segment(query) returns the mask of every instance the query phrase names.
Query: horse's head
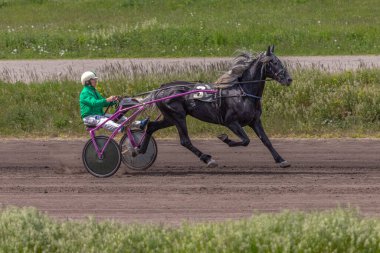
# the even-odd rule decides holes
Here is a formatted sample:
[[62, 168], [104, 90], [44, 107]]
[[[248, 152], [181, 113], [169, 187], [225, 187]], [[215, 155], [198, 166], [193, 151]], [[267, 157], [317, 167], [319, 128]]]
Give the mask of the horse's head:
[[265, 73], [266, 77], [269, 77], [283, 85], [289, 85], [292, 83], [292, 79], [287, 70], [283, 64], [280, 60], [274, 53], [274, 46], [269, 46], [267, 52], [266, 50], [265, 56], [261, 59]]

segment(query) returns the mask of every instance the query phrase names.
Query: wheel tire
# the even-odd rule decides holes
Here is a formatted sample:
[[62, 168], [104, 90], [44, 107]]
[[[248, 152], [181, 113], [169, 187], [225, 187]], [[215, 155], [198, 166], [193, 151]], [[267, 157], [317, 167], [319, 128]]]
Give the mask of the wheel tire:
[[[95, 148], [91, 139], [85, 144], [82, 154], [82, 159], [85, 167], [89, 173], [97, 177], [103, 178], [111, 176], [116, 173], [120, 166], [122, 160], [119, 146], [112, 138], [109, 142], [105, 150], [104, 150], [102, 159], [99, 159]], [[107, 141], [108, 141], [109, 137], [105, 136], [96, 136], [95, 139], [99, 149], [102, 149]]]
[[[122, 161], [129, 169], [138, 171], [142, 171], [148, 169], [155, 161], [157, 157], [157, 144], [154, 138], [152, 136], [150, 139], [147, 150], [144, 154], [137, 154], [136, 156], [132, 156], [130, 152], [124, 152], [123, 148], [127, 147], [131, 147], [129, 140], [128, 135], [125, 134], [120, 141], [120, 148], [122, 156]], [[143, 131], [132, 131], [135, 141], [140, 142], [143, 135]]]

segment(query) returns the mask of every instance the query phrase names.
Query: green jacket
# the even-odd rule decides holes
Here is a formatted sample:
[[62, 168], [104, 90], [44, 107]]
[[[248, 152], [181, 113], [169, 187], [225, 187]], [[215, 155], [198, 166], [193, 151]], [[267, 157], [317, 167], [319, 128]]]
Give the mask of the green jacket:
[[83, 118], [87, 116], [94, 115], [102, 115], [104, 114], [103, 109], [103, 107], [105, 107], [112, 103], [108, 102], [107, 102], [105, 98], [101, 96], [101, 95], [93, 86], [87, 85], [86, 84], [80, 94], [80, 100], [79, 98], [81, 117]]

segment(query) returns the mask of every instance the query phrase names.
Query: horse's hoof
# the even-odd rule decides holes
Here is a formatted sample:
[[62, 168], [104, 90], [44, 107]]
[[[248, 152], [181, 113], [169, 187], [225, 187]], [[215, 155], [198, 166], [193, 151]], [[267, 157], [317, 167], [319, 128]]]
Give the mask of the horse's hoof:
[[286, 168], [291, 166], [291, 164], [286, 161], [284, 161], [280, 163], [280, 167], [282, 168]]
[[215, 160], [211, 159], [207, 164], [207, 168], [214, 168], [218, 166], [217, 162]]
[[222, 141], [225, 142], [228, 138], [227, 134], [221, 134], [218, 136], [216, 137], [218, 138]]

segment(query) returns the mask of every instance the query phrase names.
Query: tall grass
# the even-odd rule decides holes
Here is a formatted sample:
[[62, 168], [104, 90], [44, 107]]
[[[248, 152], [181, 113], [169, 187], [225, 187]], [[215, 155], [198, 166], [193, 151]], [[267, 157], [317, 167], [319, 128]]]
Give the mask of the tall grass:
[[248, 219], [215, 223], [191, 224], [183, 224], [178, 227], [172, 227], [153, 225], [123, 225], [114, 221], [106, 221], [98, 222], [91, 218], [85, 221], [79, 222], [70, 221], [60, 222], [54, 220], [33, 208], [7, 208], [0, 213], [0, 252], [177, 252], [293, 252], [317, 252], [359, 252], [376, 253], [380, 251], [380, 220], [376, 218], [363, 218], [354, 211], [338, 209], [330, 211], [306, 213], [300, 212], [283, 212], [279, 214], [257, 214]]
[[281, 48], [284, 55], [326, 55], [357, 54], [380, 54], [379, 38], [380, 28], [380, 6], [377, 0], [324, 1], [294, 0], [279, 1], [215, 0], [107, 0], [60, 0], [0, 0], [0, 58], [7, 59], [36, 58], [68, 58], [137, 57], [218, 56], [228, 56], [238, 48], [245, 48], [253, 51], [264, 48], [269, 44], [275, 44]]
[[[302, 137], [380, 137], [380, 69], [363, 69], [338, 73], [327, 73], [316, 70], [294, 69], [292, 71], [294, 81], [291, 86], [285, 87], [275, 82], [268, 82], [263, 97], [263, 113], [262, 117], [265, 128], [270, 136], [285, 137], [297, 136]], [[65, 80], [26, 84], [20, 83], [13, 84], [0, 81], [0, 102], [3, 106], [0, 115], [0, 136], [68, 136], [72, 137], [87, 136], [79, 114], [79, 96], [82, 86], [74, 81]], [[109, 83], [99, 82], [98, 87], [104, 95], [130, 95], [158, 88], [160, 84], [174, 80], [202, 80], [206, 82], [213, 82], [227, 66], [225, 62], [205, 65], [163, 66], [154, 66], [134, 65], [127, 69], [120, 65], [108, 66], [106, 78]], [[205, 137], [214, 136], [227, 130], [223, 127], [205, 123], [189, 118], [188, 123], [191, 136]], [[156, 136], [163, 137], [172, 137], [177, 136], [176, 129], [172, 127], [166, 130], [159, 131]]]

